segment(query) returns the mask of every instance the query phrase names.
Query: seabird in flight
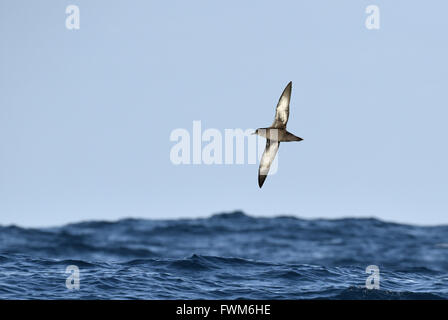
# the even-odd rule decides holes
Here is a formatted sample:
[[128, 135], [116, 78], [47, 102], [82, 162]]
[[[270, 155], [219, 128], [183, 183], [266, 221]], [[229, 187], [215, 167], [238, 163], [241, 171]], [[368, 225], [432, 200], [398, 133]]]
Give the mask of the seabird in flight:
[[271, 165], [277, 153], [280, 143], [280, 142], [301, 141], [303, 139], [294, 135], [286, 130], [289, 114], [289, 108], [292, 86], [292, 82], [289, 82], [279, 99], [276, 109], [275, 119], [273, 123], [270, 127], [257, 129], [253, 134], [256, 134], [266, 138], [266, 146], [261, 159], [258, 174], [258, 183], [260, 188], [261, 188], [268, 174]]

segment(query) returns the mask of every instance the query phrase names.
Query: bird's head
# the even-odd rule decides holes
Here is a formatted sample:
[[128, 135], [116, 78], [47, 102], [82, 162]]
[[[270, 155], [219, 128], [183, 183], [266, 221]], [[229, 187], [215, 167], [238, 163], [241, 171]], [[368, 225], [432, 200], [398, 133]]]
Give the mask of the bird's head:
[[259, 130], [260, 129], [256, 129], [252, 134], [253, 135], [258, 134]]

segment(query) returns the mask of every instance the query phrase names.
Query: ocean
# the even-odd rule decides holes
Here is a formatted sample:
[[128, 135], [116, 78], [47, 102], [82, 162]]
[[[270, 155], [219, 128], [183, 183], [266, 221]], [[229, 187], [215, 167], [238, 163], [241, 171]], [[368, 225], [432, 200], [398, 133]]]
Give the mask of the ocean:
[[[58, 227], [44, 228], [25, 228], [14, 226], [0, 226], [0, 299], [448, 299], [448, 226], [417, 226], [391, 223], [372, 218], [316, 219], [303, 219], [287, 216], [269, 218], [253, 217], [240, 212], [233, 212], [197, 219], [159, 220], [125, 219], [114, 222], [96, 221], [76, 223]], [[366, 272], [367, 266], [377, 266], [377, 274]], [[374, 288], [369, 288], [368, 284], [375, 284]]]

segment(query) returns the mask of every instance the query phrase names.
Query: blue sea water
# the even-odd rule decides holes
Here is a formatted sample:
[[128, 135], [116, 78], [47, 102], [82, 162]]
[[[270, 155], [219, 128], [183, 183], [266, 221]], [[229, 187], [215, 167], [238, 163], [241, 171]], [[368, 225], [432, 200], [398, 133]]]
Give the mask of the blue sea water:
[[[376, 219], [359, 219], [352, 218], [332, 220], [319, 219], [307, 220], [291, 217], [260, 218], [248, 216], [240, 211], [201, 219], [155, 220], [125, 219], [115, 222], [98, 221], [77, 223], [59, 227], [32, 229], [13, 226], [0, 226], [0, 299], [448, 299], [448, 226], [423, 227], [384, 222]], [[380, 272], [380, 289], [368, 290], [365, 285], [368, 275], [365, 268], [370, 265], [378, 265]], [[70, 275], [65, 271], [68, 265], [78, 266], [80, 274], [80, 290], [67, 290], [66, 280]]]

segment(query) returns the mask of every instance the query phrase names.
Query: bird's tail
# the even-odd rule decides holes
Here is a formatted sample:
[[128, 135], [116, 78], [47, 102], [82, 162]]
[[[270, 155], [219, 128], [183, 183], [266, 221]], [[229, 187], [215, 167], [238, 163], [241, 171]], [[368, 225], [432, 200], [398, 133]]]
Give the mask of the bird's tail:
[[285, 140], [283, 141], [302, 141], [303, 139], [289, 132], [286, 132]]

